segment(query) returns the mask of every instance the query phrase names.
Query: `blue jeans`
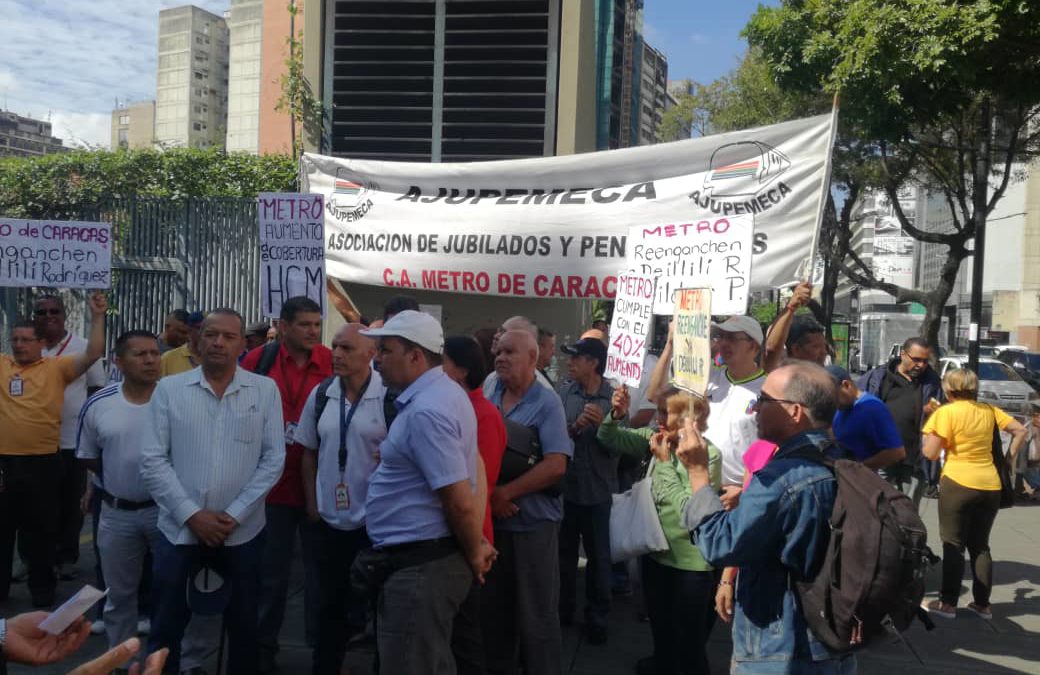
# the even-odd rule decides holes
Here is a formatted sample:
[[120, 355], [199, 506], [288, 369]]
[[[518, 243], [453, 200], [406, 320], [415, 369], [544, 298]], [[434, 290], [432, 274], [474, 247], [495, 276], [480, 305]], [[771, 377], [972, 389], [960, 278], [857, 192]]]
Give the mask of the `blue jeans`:
[[297, 530], [299, 530], [304, 568], [304, 618], [305, 638], [308, 645], [313, 647], [317, 640], [318, 626], [317, 614], [320, 603], [319, 580], [320, 575], [316, 560], [318, 525], [307, 520], [305, 509], [281, 504], [265, 504], [267, 542], [262, 557], [263, 563], [259, 609], [259, 641], [266, 658], [273, 658], [279, 650], [278, 638], [283, 623], [288, 593]]
[[[266, 533], [262, 530], [255, 538], [240, 545], [220, 548], [228, 572], [225, 582], [232, 584], [232, 593], [223, 617], [228, 636], [228, 675], [255, 675], [259, 668], [259, 650], [258, 627], [261, 563]], [[178, 673], [180, 669], [181, 642], [191, 614], [187, 601], [186, 587], [193, 561], [204, 550], [202, 545], [174, 545], [164, 536], [157, 538], [154, 578], [157, 589], [148, 648], [149, 653], [165, 647], [171, 649], [163, 673]]]
[[857, 675], [857, 657], [851, 654], [842, 657], [818, 661], [799, 659], [788, 661], [755, 661], [733, 662], [731, 666], [731, 675]]

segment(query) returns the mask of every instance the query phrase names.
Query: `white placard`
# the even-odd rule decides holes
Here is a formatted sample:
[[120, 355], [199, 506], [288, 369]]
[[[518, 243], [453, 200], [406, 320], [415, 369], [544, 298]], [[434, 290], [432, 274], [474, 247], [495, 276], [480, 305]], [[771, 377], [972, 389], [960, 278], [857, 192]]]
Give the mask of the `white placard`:
[[96, 222], [0, 219], [0, 287], [23, 287], [40, 286], [56, 288], [99, 289], [111, 287], [111, 268], [112, 240], [110, 223]]
[[306, 296], [319, 304], [325, 317], [324, 211], [322, 194], [260, 193], [258, 201], [261, 265], [261, 302], [264, 317], [278, 318], [284, 301], [297, 296]]
[[605, 378], [618, 380], [626, 385], [638, 388], [643, 376], [643, 364], [649, 335], [653, 321], [653, 307], [655, 283], [654, 277], [630, 272], [620, 272], [618, 276], [618, 285], [610, 331]]
[[678, 288], [707, 287], [712, 288], [712, 311], [723, 316], [746, 313], [750, 282], [754, 223], [750, 217], [744, 216], [710, 218], [691, 222], [631, 227], [628, 236], [628, 267], [636, 272], [657, 277], [654, 314], [673, 314], [673, 295]]

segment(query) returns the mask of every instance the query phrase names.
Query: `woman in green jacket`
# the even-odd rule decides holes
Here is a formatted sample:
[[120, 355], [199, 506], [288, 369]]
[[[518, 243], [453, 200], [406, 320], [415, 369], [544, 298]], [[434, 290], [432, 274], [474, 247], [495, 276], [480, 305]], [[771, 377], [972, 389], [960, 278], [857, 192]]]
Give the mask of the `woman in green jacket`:
[[[674, 454], [684, 416], [693, 415], [702, 431], [706, 428], [709, 407], [703, 399], [672, 389], [658, 396], [657, 428], [628, 429], [619, 423], [628, 416], [629, 400], [628, 389], [621, 387], [614, 392], [611, 412], [600, 425], [597, 437], [603, 445], [617, 452], [632, 454], [651, 452], [655, 459], [652, 470], [652, 492], [660, 521], [669, 545], [668, 550], [643, 556], [641, 560], [642, 582], [654, 645], [654, 655], [638, 661], [637, 672], [641, 675], [709, 674], [706, 645], [715, 621], [714, 602], [717, 574], [691, 542], [689, 533], [681, 523], [682, 506], [691, 496], [687, 473]], [[718, 449], [709, 443], [709, 469], [713, 486], [717, 489], [721, 486], [721, 459]]]

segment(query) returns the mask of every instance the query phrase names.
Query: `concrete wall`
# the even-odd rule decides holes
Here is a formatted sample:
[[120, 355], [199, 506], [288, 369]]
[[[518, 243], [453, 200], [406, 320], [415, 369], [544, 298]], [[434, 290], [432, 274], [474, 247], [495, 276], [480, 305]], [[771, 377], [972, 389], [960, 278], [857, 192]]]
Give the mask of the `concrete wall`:
[[557, 155], [566, 155], [594, 151], [596, 147], [596, 95], [595, 74], [596, 64], [595, 41], [595, 5], [593, 0], [564, 0], [561, 9], [561, 16], [557, 130]]
[[[290, 129], [292, 123], [288, 114], [275, 109], [281, 94], [281, 78], [285, 70], [284, 62], [288, 55], [287, 39], [290, 33], [290, 18], [286, 8], [287, 0], [264, 0], [261, 54], [261, 70], [259, 108], [259, 153], [264, 154], [291, 152], [292, 145]], [[302, 0], [296, 0], [300, 9], [295, 19], [295, 30], [299, 36], [304, 30], [306, 5], [313, 4], [319, 8], [323, 4], [318, 0], [306, 3]]]

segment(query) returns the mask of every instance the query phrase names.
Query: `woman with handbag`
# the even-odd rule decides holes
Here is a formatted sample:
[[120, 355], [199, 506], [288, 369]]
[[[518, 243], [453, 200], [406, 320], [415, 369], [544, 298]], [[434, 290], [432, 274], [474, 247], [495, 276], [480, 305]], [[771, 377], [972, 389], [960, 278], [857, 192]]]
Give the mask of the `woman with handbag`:
[[[630, 402], [627, 389], [622, 387], [614, 392], [611, 412], [601, 424], [598, 433], [599, 441], [612, 450], [629, 454], [637, 450], [653, 452], [654, 461], [651, 476], [654, 502], [668, 545], [668, 549], [641, 557], [642, 582], [654, 646], [654, 654], [639, 661], [635, 670], [641, 675], [709, 674], [706, 646], [715, 620], [713, 601], [717, 574], [691, 542], [689, 532], [681, 524], [682, 505], [690, 496], [687, 473], [674, 454], [683, 418], [692, 414], [702, 432], [706, 427], [709, 409], [706, 401], [671, 388], [657, 396], [657, 430], [648, 428], [630, 429], [619, 426], [618, 422], [627, 416]], [[713, 485], [717, 490], [721, 484], [721, 457], [717, 448], [709, 443], [709, 468]]]
[[978, 377], [971, 369], [957, 369], [946, 373], [942, 384], [948, 403], [937, 409], [924, 424], [922, 452], [928, 460], [938, 460], [942, 451], [946, 453], [940, 485], [939, 510], [940, 538], [943, 543], [942, 585], [939, 599], [925, 602], [921, 605], [934, 616], [950, 619], [955, 618], [963, 571], [965, 547], [969, 553], [973, 579], [973, 601], [967, 607], [986, 621], [991, 619], [990, 594], [992, 583], [992, 559], [989, 546], [989, 537], [998, 509], [1011, 504], [1001, 494], [1007, 492], [1013, 502], [1007, 460], [1004, 455], [999, 433], [1001, 429], [1013, 435], [1009, 453], [1012, 463], [1026, 437], [1026, 428], [998, 408], [977, 402]]

